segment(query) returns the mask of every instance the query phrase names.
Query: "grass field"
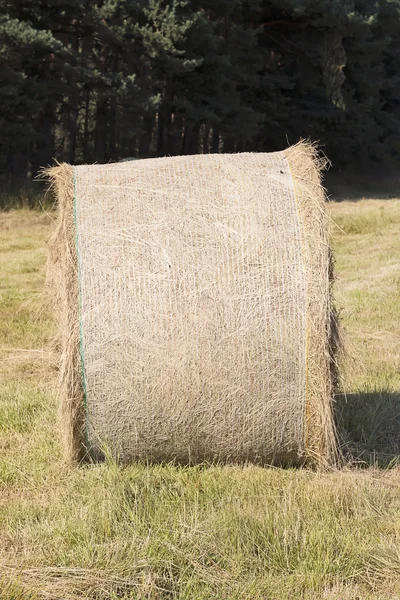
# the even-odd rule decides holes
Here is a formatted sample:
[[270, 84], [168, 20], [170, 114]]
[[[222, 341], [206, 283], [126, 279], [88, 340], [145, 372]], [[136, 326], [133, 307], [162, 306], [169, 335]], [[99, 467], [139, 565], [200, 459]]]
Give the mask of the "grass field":
[[336, 296], [347, 331], [347, 352], [344, 368], [344, 383], [347, 395], [338, 397], [336, 409], [341, 440], [348, 464], [343, 470], [330, 472], [232, 466], [183, 468], [137, 465], [123, 468], [111, 463], [73, 468], [62, 463], [57, 432], [56, 404], [53, 392], [56, 369], [47, 345], [54, 329], [43, 295], [46, 243], [51, 227], [51, 215], [21, 210], [0, 214], [0, 600], [167, 599], [277, 599], [382, 600], [400, 598], [400, 465], [400, 283], [400, 200], [373, 199], [330, 204], [330, 211], [338, 226], [333, 229], [338, 275]]

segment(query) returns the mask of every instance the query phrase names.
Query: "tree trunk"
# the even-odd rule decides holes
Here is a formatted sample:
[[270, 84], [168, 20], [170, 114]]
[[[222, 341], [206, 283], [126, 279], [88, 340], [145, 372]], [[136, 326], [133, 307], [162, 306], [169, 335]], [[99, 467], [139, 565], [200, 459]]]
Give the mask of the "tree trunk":
[[168, 138], [169, 132], [170, 116], [168, 107], [164, 105], [160, 110], [158, 114], [158, 125], [157, 148], [157, 156], [164, 156], [168, 154]]
[[[75, 157], [75, 152], [77, 129], [77, 124], [79, 108], [79, 100], [80, 98], [79, 89], [76, 82], [72, 81], [69, 82], [70, 92], [67, 97], [67, 102], [66, 111], [67, 119], [65, 125], [65, 130], [62, 155], [64, 160], [73, 164]], [[79, 51], [79, 43], [77, 33], [73, 32], [70, 37], [70, 42], [71, 48], [77, 55]]]
[[214, 127], [213, 129], [212, 136], [212, 153], [219, 153], [219, 145], [220, 141], [219, 134], [219, 129], [218, 127]]
[[67, 121], [65, 127], [65, 131], [62, 154], [65, 161], [73, 163], [75, 158], [75, 152], [77, 129], [78, 110], [79, 100], [79, 94], [72, 91], [67, 100]]
[[169, 138], [169, 154], [175, 156], [181, 154], [182, 139], [183, 119], [183, 115], [179, 112], [175, 112], [173, 122], [171, 125], [171, 132]]
[[196, 154], [198, 151], [198, 139], [200, 128], [200, 124], [192, 121], [186, 121], [184, 134], [182, 142], [182, 154], [188, 155], [191, 154]]
[[146, 116], [143, 120], [143, 133], [142, 133], [139, 145], [139, 154], [140, 158], [145, 158], [151, 156], [151, 144], [154, 125], [154, 120], [153, 116]]
[[87, 90], [85, 94], [85, 106], [84, 121], [83, 142], [82, 149], [83, 157], [83, 161], [88, 164], [89, 160], [89, 118], [90, 96], [90, 90]]
[[[83, 161], [86, 163], [90, 162], [90, 156], [92, 153], [89, 146], [90, 142], [90, 116], [91, 118], [90, 110], [91, 90], [91, 86], [86, 82], [84, 96], [84, 115], [83, 132], [82, 149]], [[86, 61], [89, 61], [93, 43], [92, 34], [86, 31], [82, 39], [82, 51]]]
[[[110, 99], [110, 107], [109, 130], [109, 158], [113, 160], [118, 160], [119, 156], [117, 145], [118, 129], [117, 131], [118, 105], [117, 96], [115, 92]], [[117, 73], [118, 67], [118, 55], [114, 54], [112, 62], [112, 70], [113, 74]]]
[[99, 92], [97, 97], [96, 118], [95, 143], [95, 160], [101, 163], [106, 161], [106, 144], [107, 122], [107, 98], [105, 93]]
[[235, 142], [235, 141], [233, 137], [234, 136], [228, 135], [223, 139], [223, 153], [230, 153], [234, 152]]
[[21, 181], [25, 180], [27, 175], [27, 157], [26, 153], [22, 147], [12, 142], [11, 142], [8, 153], [7, 163], [8, 173], [8, 179], [10, 182]]
[[[104, 89], [100, 89], [97, 96], [95, 136], [95, 160], [101, 163], [106, 161], [107, 135], [108, 95]], [[107, 70], [107, 63], [108, 49], [107, 47], [103, 47], [100, 53], [99, 64], [99, 69], [102, 74], [105, 74]], [[99, 84], [104, 87], [104, 81]]]
[[210, 127], [207, 123], [206, 125], [205, 123], [202, 138], [202, 153], [207, 154], [209, 153], [209, 143]]
[[40, 132], [36, 144], [36, 150], [35, 155], [32, 161], [32, 169], [35, 176], [41, 167], [42, 168], [50, 165], [54, 158], [54, 137], [55, 115], [55, 110], [52, 102], [48, 101], [45, 105], [39, 119], [38, 131]]
[[118, 160], [119, 156], [117, 149], [117, 102], [115, 97], [113, 97], [110, 102], [109, 117], [109, 148], [108, 157], [112, 160]]

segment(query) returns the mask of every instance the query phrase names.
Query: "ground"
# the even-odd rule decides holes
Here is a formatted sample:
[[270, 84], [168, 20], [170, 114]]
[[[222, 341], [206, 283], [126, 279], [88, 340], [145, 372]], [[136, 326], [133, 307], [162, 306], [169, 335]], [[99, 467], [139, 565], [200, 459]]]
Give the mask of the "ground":
[[316, 473], [310, 470], [225, 466], [183, 468], [139, 465], [122, 468], [110, 461], [103, 465], [69, 466], [62, 462], [58, 438], [54, 384], [56, 372], [55, 358], [47, 347], [54, 330], [43, 292], [46, 245], [52, 223], [52, 213], [22, 210], [0, 213], [0, 596], [2, 600], [165, 599], [277, 599], [382, 600], [400, 598], [400, 466], [400, 300], [400, 199], [366, 199], [331, 203], [332, 239], [336, 251], [338, 280], [334, 291], [346, 330], [346, 354], [343, 367], [343, 385], [348, 395], [337, 397], [336, 414], [346, 465], [340, 470]]

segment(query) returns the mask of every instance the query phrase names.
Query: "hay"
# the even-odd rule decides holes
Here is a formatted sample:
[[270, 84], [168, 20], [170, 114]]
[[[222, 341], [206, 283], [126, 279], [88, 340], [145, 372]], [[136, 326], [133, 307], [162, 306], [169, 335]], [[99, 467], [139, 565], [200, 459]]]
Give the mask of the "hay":
[[106, 450], [126, 461], [138, 459], [196, 462], [207, 460], [291, 464], [306, 461], [331, 464], [336, 459], [336, 444], [332, 413], [332, 398], [335, 379], [335, 319], [331, 303], [332, 264], [324, 192], [320, 183], [319, 160], [313, 145], [303, 142], [280, 153], [263, 154], [209, 155], [154, 159], [114, 164], [73, 167], [63, 164], [48, 171], [58, 202], [58, 221], [49, 249], [48, 278], [54, 297], [60, 333], [60, 412], [65, 452], [68, 459], [100, 458]]

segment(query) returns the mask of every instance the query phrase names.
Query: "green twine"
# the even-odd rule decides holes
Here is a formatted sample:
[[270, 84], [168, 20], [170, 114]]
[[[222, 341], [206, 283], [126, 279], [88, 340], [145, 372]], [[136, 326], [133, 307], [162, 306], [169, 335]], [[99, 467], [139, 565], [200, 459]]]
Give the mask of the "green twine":
[[77, 197], [76, 193], [77, 185], [75, 168], [72, 166], [72, 171], [74, 191], [74, 198], [73, 207], [75, 231], [75, 241], [77, 257], [78, 271], [79, 303], [79, 350], [81, 366], [81, 371], [83, 391], [83, 398], [85, 413], [85, 444], [88, 451], [90, 449], [89, 436], [89, 418], [87, 398], [87, 391], [85, 367], [83, 339], [82, 314], [82, 300], [81, 277], [81, 259], [79, 247], [79, 240], [77, 218]]

